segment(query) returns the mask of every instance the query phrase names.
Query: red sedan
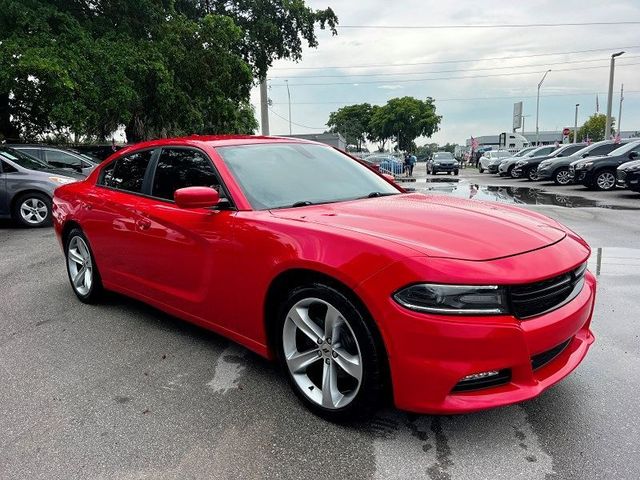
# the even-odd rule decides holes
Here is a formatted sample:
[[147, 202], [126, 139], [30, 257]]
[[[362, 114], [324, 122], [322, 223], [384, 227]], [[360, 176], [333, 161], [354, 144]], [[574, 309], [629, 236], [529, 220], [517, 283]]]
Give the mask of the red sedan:
[[397, 408], [424, 413], [459, 413], [506, 405], [534, 397], [569, 374], [582, 361], [593, 339], [590, 327], [596, 286], [594, 277], [585, 267], [591, 250], [581, 238], [557, 222], [539, 214], [510, 206], [418, 193], [408, 193], [358, 161], [326, 145], [291, 139], [247, 136], [195, 137], [147, 142], [120, 150], [97, 168], [86, 180], [57, 188], [53, 208], [55, 229], [64, 251], [71, 285], [80, 301], [95, 302], [104, 289], [137, 298], [171, 314], [217, 332], [266, 357], [279, 360], [297, 396], [312, 410], [335, 421], [365, 415], [390, 393]]

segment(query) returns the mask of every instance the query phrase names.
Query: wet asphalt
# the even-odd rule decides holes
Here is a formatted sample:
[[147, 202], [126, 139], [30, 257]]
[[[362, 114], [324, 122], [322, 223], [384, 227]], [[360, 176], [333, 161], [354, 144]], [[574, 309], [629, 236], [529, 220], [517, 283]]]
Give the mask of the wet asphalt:
[[[585, 361], [571, 376], [536, 399], [525, 403], [470, 415], [448, 416], [414, 415], [386, 408], [368, 423], [340, 427], [315, 418], [298, 403], [275, 366], [222, 338], [122, 296], [110, 295], [102, 305], [90, 306], [78, 302], [67, 283], [62, 254], [51, 229], [25, 230], [0, 222], [0, 479], [180, 479], [239, 478], [472, 479], [640, 479], [640, 221], [640, 196], [621, 191], [601, 195], [570, 187], [566, 190], [535, 184], [551, 195], [570, 195], [620, 208], [521, 203], [526, 207], [553, 216], [586, 238], [595, 250], [589, 266], [598, 275], [599, 289], [593, 327], [597, 339]], [[484, 186], [522, 188], [522, 181], [502, 180], [465, 170], [451, 194], [463, 196]], [[447, 182], [416, 181], [415, 188], [426, 192], [431, 184]], [[510, 202], [506, 189], [496, 201]]]

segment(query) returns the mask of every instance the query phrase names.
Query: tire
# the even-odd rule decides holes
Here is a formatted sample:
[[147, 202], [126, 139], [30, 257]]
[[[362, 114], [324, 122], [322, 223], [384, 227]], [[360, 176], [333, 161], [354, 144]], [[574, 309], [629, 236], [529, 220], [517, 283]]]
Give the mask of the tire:
[[507, 174], [509, 176], [512, 178], [519, 178], [519, 175], [514, 174], [515, 165], [510, 165], [512, 166], [508, 167]]
[[12, 213], [12, 217], [20, 226], [31, 228], [36, 228], [48, 226], [52, 225], [52, 201], [50, 197], [44, 193], [34, 192], [30, 192], [19, 196], [13, 204]]
[[537, 179], [537, 175], [536, 170], [538, 169], [531, 168], [527, 170], [524, 176], [530, 181], [536, 181]]
[[555, 171], [553, 175], [553, 180], [556, 185], [564, 186], [570, 184], [573, 178], [569, 177], [569, 172], [568, 168], [561, 168]]
[[459, 175], [459, 170], [455, 170], [454, 173], [454, 175], [457, 175], [455, 176]]
[[[82, 302], [89, 304], [97, 303], [103, 292], [103, 288], [101, 280], [92, 250], [86, 237], [80, 229], [75, 228], [70, 231], [65, 240], [65, 253], [68, 277], [73, 291]], [[78, 277], [82, 271], [84, 271], [84, 276]]]
[[[312, 284], [293, 289], [281, 307], [278, 316], [278, 358], [292, 389], [305, 406], [318, 415], [330, 421], [343, 422], [368, 418], [374, 413], [383, 398], [385, 384], [383, 354], [365, 313], [340, 292], [324, 284]], [[336, 378], [335, 389], [323, 386], [325, 375]], [[325, 332], [327, 318], [338, 319], [336, 323]]]
[[616, 174], [614, 170], [604, 169], [597, 173], [593, 181], [592, 187], [598, 190], [603, 191], [607, 191], [612, 190], [616, 188]]
[[483, 168], [480, 164], [478, 167], [480, 175], [481, 174], [485, 171], [484, 170]]

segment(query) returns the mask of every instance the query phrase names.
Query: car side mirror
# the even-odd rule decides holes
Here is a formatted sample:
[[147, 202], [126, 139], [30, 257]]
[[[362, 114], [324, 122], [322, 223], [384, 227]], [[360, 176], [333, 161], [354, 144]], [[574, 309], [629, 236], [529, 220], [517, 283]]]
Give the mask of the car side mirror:
[[633, 151], [629, 153], [628, 158], [633, 160], [634, 159], [638, 158], [640, 156], [638, 152], [634, 151]]
[[583, 158], [585, 158], [589, 156], [589, 153], [584, 153], [580, 156]]
[[215, 189], [208, 187], [201, 187], [195, 186], [178, 189], [174, 193], [174, 199], [177, 206], [181, 208], [188, 209], [213, 207], [220, 203], [220, 195]]

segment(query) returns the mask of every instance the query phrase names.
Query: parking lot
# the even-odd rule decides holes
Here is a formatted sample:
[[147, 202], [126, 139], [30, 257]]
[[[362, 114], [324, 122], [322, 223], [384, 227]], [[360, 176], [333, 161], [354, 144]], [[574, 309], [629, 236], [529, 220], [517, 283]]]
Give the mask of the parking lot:
[[557, 219], [584, 237], [594, 248], [590, 266], [600, 282], [593, 327], [597, 340], [583, 364], [564, 381], [531, 402], [475, 414], [455, 416], [422, 416], [386, 409], [366, 423], [339, 427], [315, 417], [295, 400], [279, 371], [270, 363], [216, 335], [190, 325], [137, 302], [113, 294], [102, 304], [93, 307], [78, 302], [68, 285], [62, 254], [51, 229], [18, 229], [8, 222], [0, 223], [2, 301], [0, 305], [0, 432], [0, 478], [65, 479], [335, 478], [380, 479], [545, 479], [640, 478], [640, 412], [637, 405], [640, 388], [640, 243], [640, 195], [622, 191], [591, 193], [581, 187], [561, 187], [478, 174], [476, 170], [463, 170], [458, 178], [440, 175], [429, 180], [418, 165], [415, 190], [521, 204]]

